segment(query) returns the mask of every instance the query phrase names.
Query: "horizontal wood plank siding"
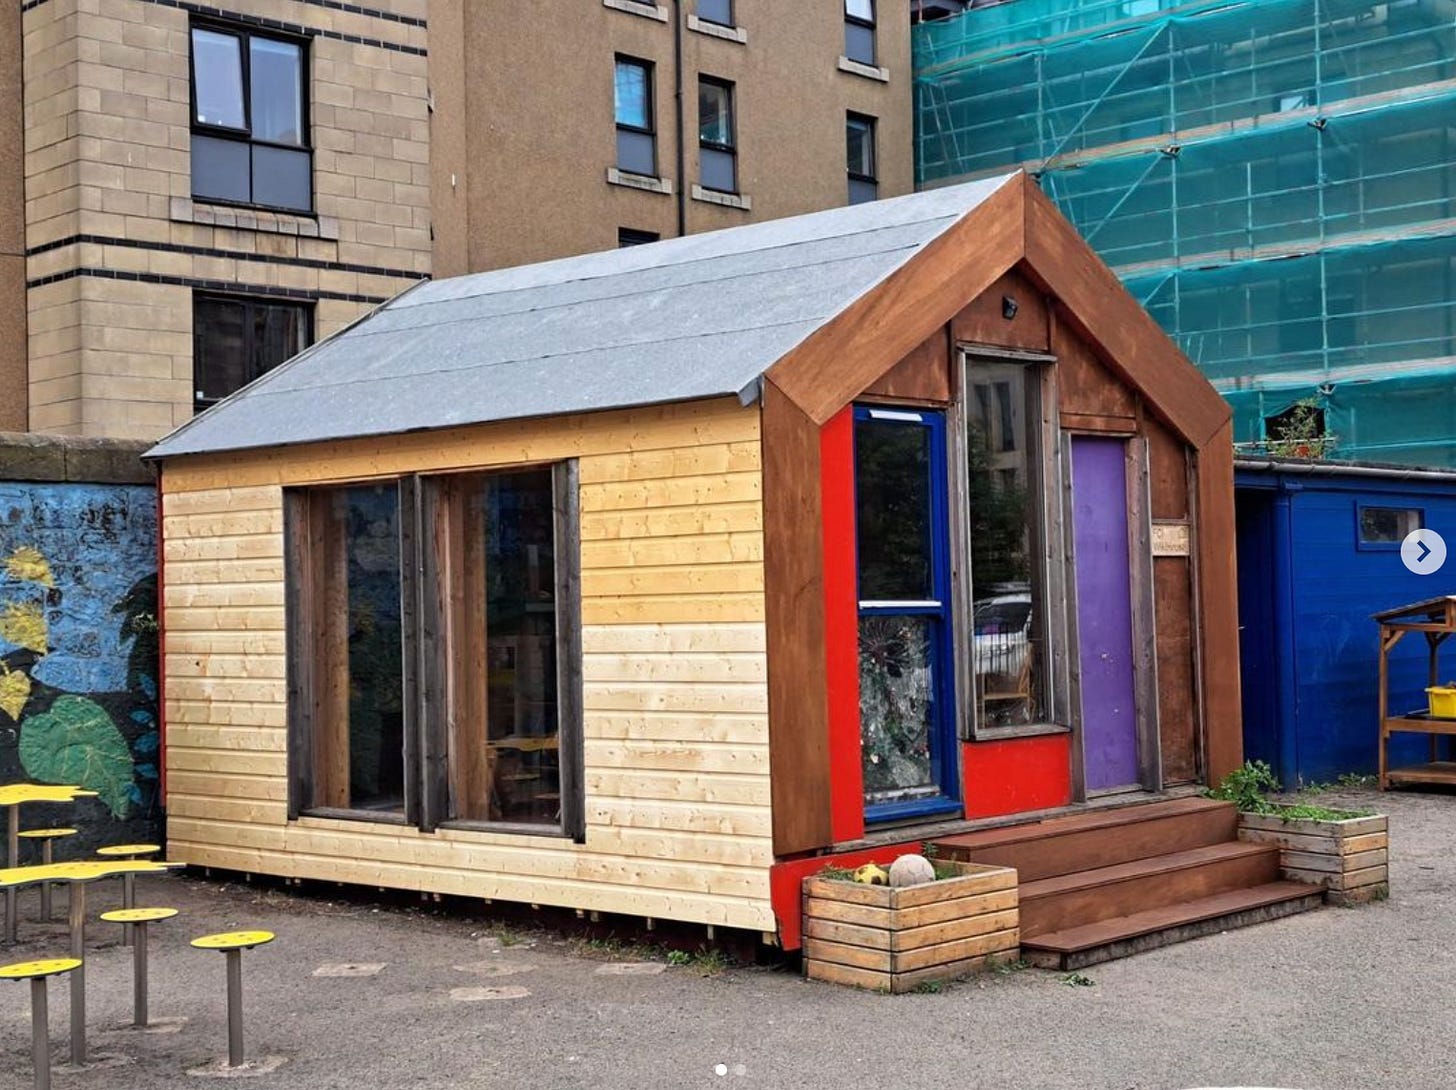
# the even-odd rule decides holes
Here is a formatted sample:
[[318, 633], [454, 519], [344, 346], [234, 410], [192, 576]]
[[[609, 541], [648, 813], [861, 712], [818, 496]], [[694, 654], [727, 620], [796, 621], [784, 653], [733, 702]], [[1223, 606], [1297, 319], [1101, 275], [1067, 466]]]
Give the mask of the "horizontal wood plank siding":
[[[758, 409], [727, 400], [168, 462], [163, 473], [164, 584], [170, 855], [185, 862], [266, 874], [339, 881], [773, 930], [767, 875], [772, 861], [764, 610], [762, 485]], [[450, 828], [424, 835], [411, 827], [307, 817], [287, 822], [286, 670], [283, 583], [283, 489], [287, 486], [555, 460], [580, 459], [586, 842]]]

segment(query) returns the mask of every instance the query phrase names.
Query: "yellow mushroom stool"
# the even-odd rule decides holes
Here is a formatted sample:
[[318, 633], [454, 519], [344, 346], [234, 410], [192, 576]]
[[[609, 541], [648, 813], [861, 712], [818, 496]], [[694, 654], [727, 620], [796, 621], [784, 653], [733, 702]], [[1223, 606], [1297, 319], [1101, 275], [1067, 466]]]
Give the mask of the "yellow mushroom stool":
[[[108, 846], [97, 850], [97, 855], [106, 859], [139, 859], [162, 851], [159, 845], [140, 843]], [[135, 908], [135, 874], [122, 874], [123, 894], [123, 909]], [[130, 946], [133, 941], [133, 928], [131, 923], [123, 924], [123, 943]]]
[[[18, 834], [20, 839], [37, 840], [41, 842], [42, 865], [50, 866], [53, 862], [53, 840], [74, 835], [78, 832], [75, 828], [59, 827], [27, 830]], [[53, 911], [51, 882], [42, 882], [41, 887], [41, 919], [45, 922], [51, 922]]]
[[68, 973], [81, 966], [82, 962], [74, 957], [8, 964], [0, 967], [0, 978], [14, 981], [27, 980], [31, 981], [32, 1013], [32, 1051], [34, 1074], [35, 1090], [50, 1090], [50, 1049], [48, 1019], [47, 977]]
[[129, 908], [101, 913], [100, 919], [109, 922], [121, 923], [134, 927], [134, 1027], [145, 1028], [149, 1025], [148, 1006], [148, 934], [147, 925], [174, 917], [179, 914], [176, 908], [157, 907], [153, 908]]
[[216, 934], [200, 937], [191, 941], [192, 946], [199, 949], [223, 951], [226, 957], [227, 981], [228, 1043], [228, 1067], [240, 1067], [244, 1062], [242, 1011], [241, 955], [243, 950], [271, 942], [276, 937], [271, 931], [251, 930]]

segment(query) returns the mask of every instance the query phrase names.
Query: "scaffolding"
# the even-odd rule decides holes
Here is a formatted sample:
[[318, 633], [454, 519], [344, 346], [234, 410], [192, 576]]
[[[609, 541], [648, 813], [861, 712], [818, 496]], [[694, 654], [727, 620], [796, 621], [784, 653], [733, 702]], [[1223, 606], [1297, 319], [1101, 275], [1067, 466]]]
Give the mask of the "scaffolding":
[[1299, 403], [1321, 407], [1336, 457], [1456, 467], [1456, 35], [1456, 0], [1273, 0], [1221, 2], [1014, 0], [915, 28], [917, 179], [929, 186], [1024, 166], [1233, 405], [1237, 441], [1254, 446], [1266, 440], [1266, 422]]

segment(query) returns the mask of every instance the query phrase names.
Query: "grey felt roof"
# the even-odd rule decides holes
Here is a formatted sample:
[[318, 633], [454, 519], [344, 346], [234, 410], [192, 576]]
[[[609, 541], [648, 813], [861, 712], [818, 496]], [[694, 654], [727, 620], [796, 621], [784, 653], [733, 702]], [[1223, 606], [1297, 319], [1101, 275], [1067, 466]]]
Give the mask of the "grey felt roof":
[[148, 452], [149, 457], [246, 449], [732, 395], [750, 399], [767, 369], [906, 262], [1008, 180], [998, 177], [877, 202], [573, 258], [423, 283], [401, 294], [349, 328], [302, 353], [171, 433]]

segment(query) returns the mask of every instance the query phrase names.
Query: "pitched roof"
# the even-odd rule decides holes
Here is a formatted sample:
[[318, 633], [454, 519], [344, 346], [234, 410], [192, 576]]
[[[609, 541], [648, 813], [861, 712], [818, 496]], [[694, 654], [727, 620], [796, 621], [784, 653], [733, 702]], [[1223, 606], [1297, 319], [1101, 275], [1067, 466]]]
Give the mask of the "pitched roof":
[[395, 298], [346, 330], [312, 347], [176, 430], [149, 451], [147, 457], [229, 451], [731, 395], [752, 398], [765, 372], [1012, 180], [1006, 176], [845, 208], [551, 262], [422, 283]]

